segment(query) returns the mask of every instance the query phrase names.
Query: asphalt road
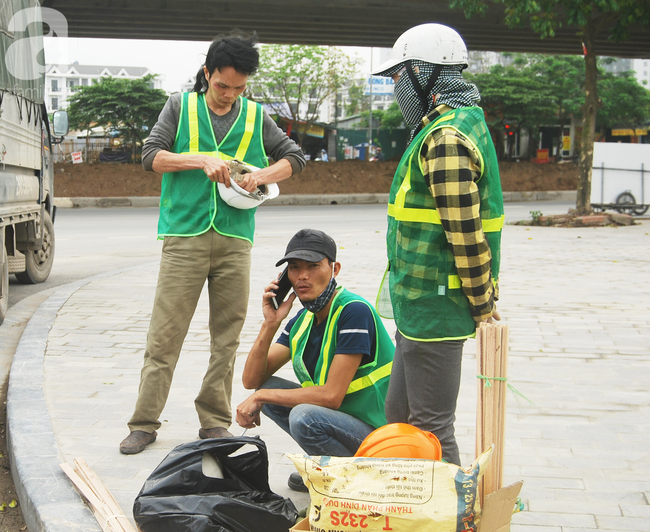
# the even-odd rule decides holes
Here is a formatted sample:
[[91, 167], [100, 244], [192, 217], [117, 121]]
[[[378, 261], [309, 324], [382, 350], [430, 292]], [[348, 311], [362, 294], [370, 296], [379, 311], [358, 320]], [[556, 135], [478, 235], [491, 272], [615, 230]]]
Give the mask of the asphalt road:
[[[21, 285], [10, 275], [9, 307], [33, 294], [95, 275], [159, 260], [162, 242], [156, 239], [158, 208], [87, 208], [82, 209], [58, 209], [55, 221], [56, 248], [54, 265], [49, 278], [45, 283], [34, 285]], [[315, 227], [336, 235], [351, 231], [374, 231], [385, 223], [386, 205], [369, 205], [291, 206], [260, 208], [256, 216], [256, 242], [264, 242], [265, 237], [281, 232], [286, 234], [286, 241], [301, 227]], [[522, 202], [506, 204], [506, 222], [529, 219], [531, 211], [539, 211], [545, 214], [555, 214], [566, 213], [574, 204], [570, 202]]]

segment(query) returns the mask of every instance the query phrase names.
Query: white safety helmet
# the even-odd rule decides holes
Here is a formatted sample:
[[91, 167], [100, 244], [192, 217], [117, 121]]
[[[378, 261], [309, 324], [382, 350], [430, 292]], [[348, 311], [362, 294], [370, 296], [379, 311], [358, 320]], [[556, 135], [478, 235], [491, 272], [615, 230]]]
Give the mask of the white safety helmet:
[[267, 200], [272, 199], [278, 196], [280, 192], [277, 184], [273, 183], [266, 185], [260, 185], [255, 192], [250, 193], [241, 187], [231, 178], [229, 188], [220, 182], [217, 183], [220, 196], [228, 205], [238, 209], [249, 209], [257, 207]]
[[409, 60], [418, 60], [438, 65], [461, 65], [468, 68], [468, 54], [466, 46], [460, 35], [453, 29], [447, 26], [435, 23], [426, 23], [411, 28], [405, 32], [398, 38], [393, 47], [389, 59], [372, 72], [372, 75], [385, 76], [392, 76], [395, 72], [395, 67]]

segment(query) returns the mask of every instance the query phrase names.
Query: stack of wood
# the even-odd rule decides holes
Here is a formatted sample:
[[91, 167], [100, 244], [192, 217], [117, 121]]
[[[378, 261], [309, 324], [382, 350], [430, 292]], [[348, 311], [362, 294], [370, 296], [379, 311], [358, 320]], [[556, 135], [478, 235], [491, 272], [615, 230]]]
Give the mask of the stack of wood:
[[104, 486], [95, 473], [88, 465], [83, 458], [76, 458], [74, 462], [75, 468], [66, 463], [61, 464], [62, 469], [90, 504], [96, 519], [104, 532], [136, 532], [134, 528], [117, 503], [108, 489]]
[[479, 484], [479, 498], [482, 505], [486, 496], [502, 487], [505, 437], [508, 347], [509, 333], [508, 326], [483, 322], [477, 329], [476, 335], [477, 345], [477, 373], [478, 377], [476, 447], [476, 457], [494, 444], [492, 456], [489, 464]]

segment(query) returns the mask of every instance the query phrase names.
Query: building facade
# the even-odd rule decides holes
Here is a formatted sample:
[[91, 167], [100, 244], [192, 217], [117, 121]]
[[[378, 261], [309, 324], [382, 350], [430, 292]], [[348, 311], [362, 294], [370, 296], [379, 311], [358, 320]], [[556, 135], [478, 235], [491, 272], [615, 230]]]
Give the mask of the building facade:
[[647, 89], [650, 89], [650, 58], [646, 59], [629, 59], [617, 58], [612, 61], [607, 61], [603, 62], [602, 67], [607, 71], [615, 74], [624, 72], [633, 71], [638, 82]]
[[[62, 65], [54, 64], [46, 65], [45, 84], [45, 101], [50, 111], [68, 108], [68, 99], [75, 89], [80, 86], [88, 86], [93, 84], [103, 77], [112, 77], [126, 79], [138, 79], [153, 73], [149, 69], [142, 67], [101, 66], [81, 65], [76, 62], [70, 65]], [[153, 88], [161, 88], [161, 82], [153, 79]]]

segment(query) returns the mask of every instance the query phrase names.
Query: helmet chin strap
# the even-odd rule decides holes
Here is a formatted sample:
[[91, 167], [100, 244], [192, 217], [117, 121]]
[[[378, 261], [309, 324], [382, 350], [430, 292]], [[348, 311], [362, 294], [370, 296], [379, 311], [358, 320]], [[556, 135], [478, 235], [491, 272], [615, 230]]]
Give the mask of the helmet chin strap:
[[413, 69], [411, 60], [407, 60], [405, 63], [406, 69], [412, 84], [422, 103], [424, 112], [426, 113], [429, 107], [428, 96], [438, 79], [442, 70], [443, 66], [439, 64], [434, 65], [434, 69], [427, 83], [425, 88], [422, 88], [417, 78]]

